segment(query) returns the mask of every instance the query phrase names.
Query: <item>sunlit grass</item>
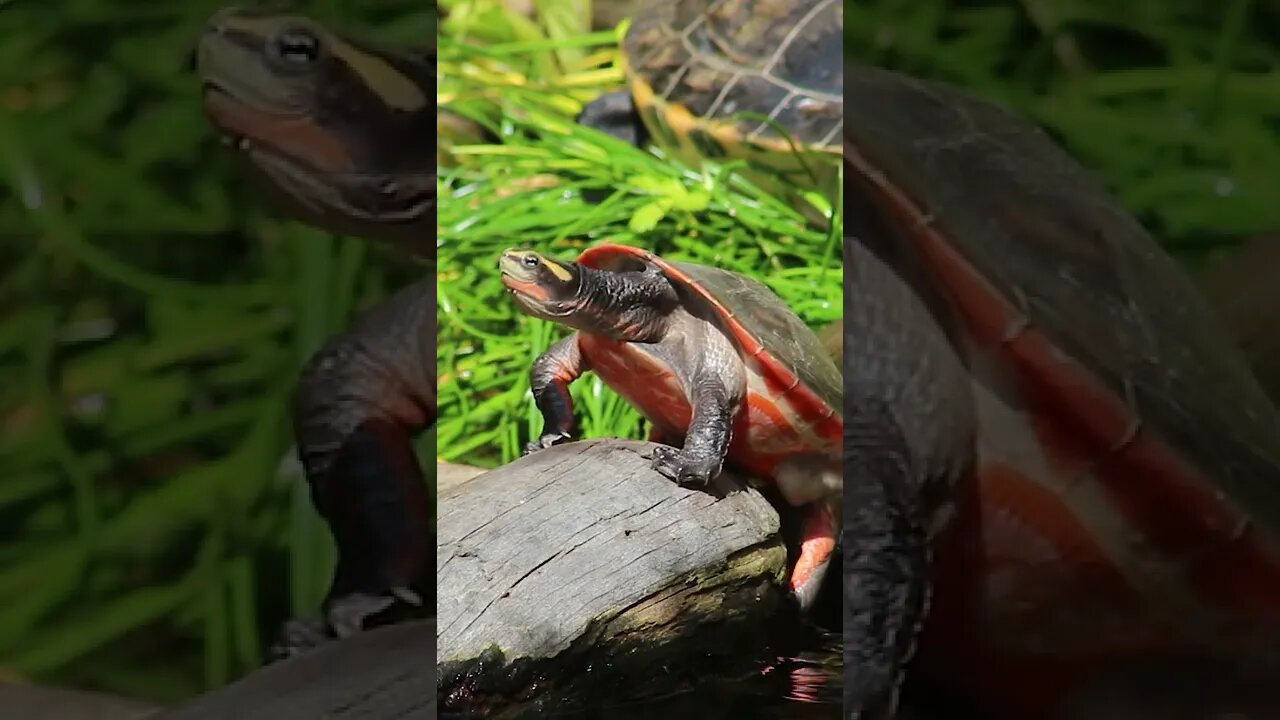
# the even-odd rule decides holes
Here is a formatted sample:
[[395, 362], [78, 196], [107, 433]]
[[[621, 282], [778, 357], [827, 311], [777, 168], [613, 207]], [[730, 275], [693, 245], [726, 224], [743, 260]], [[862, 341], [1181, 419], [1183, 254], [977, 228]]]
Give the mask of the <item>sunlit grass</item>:
[[[441, 38], [439, 88], [442, 104], [483, 124], [498, 142], [452, 147], [455, 165], [441, 169], [438, 243], [439, 381], [438, 454], [444, 459], [491, 465], [515, 459], [524, 443], [541, 431], [541, 420], [527, 387], [530, 362], [566, 330], [519, 313], [499, 281], [498, 254], [509, 246], [526, 246], [569, 259], [588, 246], [605, 241], [644, 246], [666, 257], [710, 264], [757, 277], [773, 289], [815, 329], [840, 315], [841, 259], [836, 233], [809, 226], [798, 210], [742, 181], [732, 165], [689, 169], [572, 122], [583, 103], [622, 84], [615, 67], [616, 37], [612, 32], [544, 39], [524, 28], [522, 40], [481, 47]], [[645, 436], [638, 415], [590, 373], [572, 387], [581, 436]]]

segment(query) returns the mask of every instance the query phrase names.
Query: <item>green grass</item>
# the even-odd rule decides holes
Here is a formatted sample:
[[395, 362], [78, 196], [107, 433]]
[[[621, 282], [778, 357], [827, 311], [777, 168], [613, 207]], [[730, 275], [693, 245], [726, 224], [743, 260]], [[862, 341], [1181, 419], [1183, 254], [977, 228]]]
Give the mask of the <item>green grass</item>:
[[[329, 542], [294, 467], [285, 407], [302, 359], [351, 315], [422, 272], [391, 253], [281, 220], [244, 184], [202, 119], [188, 54], [203, 20], [222, 0], [164, 3], [132, 0], [0, 4], [0, 470], [0, 675], [90, 687], [163, 700], [184, 697], [255, 667], [262, 642], [286, 614], [312, 609], [328, 580]], [[614, 239], [763, 276], [815, 327], [838, 314], [838, 255], [831, 237], [807, 226], [796, 212], [720, 172], [693, 173], [575, 127], [568, 121], [583, 103], [618, 82], [610, 33], [584, 35], [583, 4], [543, 0], [534, 19], [520, 19], [480, 0], [444, 3], [453, 12], [442, 41], [442, 100], [492, 127], [499, 144], [456, 148], [457, 164], [441, 172], [440, 290], [441, 456], [486, 464], [508, 460], [540, 425], [525, 386], [528, 363], [561, 331], [518, 314], [497, 284], [496, 253], [510, 245], [531, 245], [567, 258], [591, 243]], [[848, 49], [863, 60], [957, 83], [1020, 109], [1047, 126], [1171, 248], [1190, 261], [1247, 236], [1280, 229], [1280, 7], [1274, 2], [1182, 0], [1118, 3], [1095, 0], [867, 0], [845, 6]], [[303, 2], [308, 13], [390, 40], [423, 41], [433, 25], [428, 5], [410, 0]], [[575, 387], [585, 435], [638, 435], [636, 416], [587, 377]], [[594, 205], [581, 197], [588, 187], [606, 196]]]
[[[224, 682], [259, 664], [262, 646], [286, 615], [313, 610], [329, 579], [330, 541], [309, 503], [295, 464], [287, 417], [289, 395], [300, 364], [324, 338], [409, 275], [355, 239], [334, 238], [275, 217], [245, 185], [201, 116], [198, 85], [188, 63], [200, 26], [220, 1], [161, 4], [119, 0], [7, 4], [0, 13], [0, 294], [0, 634], [0, 675], [96, 688], [161, 700], [181, 698]], [[420, 3], [388, 2], [356, 14], [362, 3], [322, 2], [308, 10], [381, 37], [425, 40], [432, 23]]]
[[1118, 3], [1093, 0], [976, 0], [943, 3], [904, 0], [865, 0], [845, 3], [846, 54], [858, 60], [950, 82], [1014, 108], [1048, 128], [1081, 163], [1101, 176], [1123, 203], [1177, 256], [1192, 264], [1251, 235], [1280, 230], [1280, 23], [1280, 4], [1267, 1], [1150, 0]]
[[[815, 329], [840, 315], [841, 261], [838, 233], [810, 227], [797, 210], [751, 186], [729, 165], [696, 169], [683, 167], [572, 122], [583, 103], [620, 84], [613, 64], [616, 42], [613, 32], [555, 36], [547, 23], [478, 44], [461, 23], [443, 27], [460, 35], [439, 41], [441, 104], [484, 125], [499, 141], [453, 147], [456, 166], [441, 169], [438, 244], [439, 389], [438, 454], [442, 459], [492, 465], [518, 458], [521, 446], [541, 430], [541, 420], [528, 390], [527, 373], [532, 360], [567, 330], [519, 313], [498, 279], [497, 259], [508, 246], [530, 247], [568, 259], [597, 242], [615, 242], [646, 247], [665, 257], [717, 265], [762, 279]], [[638, 415], [590, 373], [571, 387], [582, 437], [645, 437]]]

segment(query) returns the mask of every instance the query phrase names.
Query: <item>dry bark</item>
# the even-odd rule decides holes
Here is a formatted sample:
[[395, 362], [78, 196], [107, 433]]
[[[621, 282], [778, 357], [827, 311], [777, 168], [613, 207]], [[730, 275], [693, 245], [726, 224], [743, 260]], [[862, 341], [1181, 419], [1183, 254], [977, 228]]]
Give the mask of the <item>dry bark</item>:
[[379, 628], [319, 646], [316, 650], [265, 667], [233, 683], [150, 719], [156, 720], [423, 720], [436, 718], [434, 651], [432, 639], [435, 629], [434, 620], [420, 620]]
[[141, 720], [156, 712], [156, 706], [145, 702], [101, 693], [54, 687], [18, 683], [0, 682], [0, 717], [28, 720]]
[[753, 656], [782, 597], [787, 558], [774, 508], [758, 493], [726, 473], [706, 490], [678, 486], [650, 469], [648, 442], [597, 440], [557, 446], [464, 481], [442, 483], [438, 499], [437, 610], [439, 620], [409, 622], [368, 631], [266, 667], [234, 683], [156, 716], [156, 720], [434, 718], [439, 698], [442, 710], [477, 711], [487, 718], [529, 715], [604, 694], [612, 700], [671, 690], [685, 681]]
[[436, 481], [437, 495], [442, 495], [453, 488], [482, 474], [487, 470], [483, 468], [461, 464], [441, 462], [437, 464]]
[[[776, 512], [761, 495], [725, 473], [707, 490], [679, 487], [650, 468], [648, 442], [597, 440], [559, 445], [488, 472], [442, 494], [438, 499], [437, 598], [440, 707], [483, 711], [488, 718], [501, 711], [534, 712], [594, 693], [643, 692], [672, 682], [684, 660], [696, 658], [705, 671], [709, 653], [730, 652], [740, 658], [777, 605], [787, 564]], [[658, 667], [670, 669], [668, 677], [659, 677]]]

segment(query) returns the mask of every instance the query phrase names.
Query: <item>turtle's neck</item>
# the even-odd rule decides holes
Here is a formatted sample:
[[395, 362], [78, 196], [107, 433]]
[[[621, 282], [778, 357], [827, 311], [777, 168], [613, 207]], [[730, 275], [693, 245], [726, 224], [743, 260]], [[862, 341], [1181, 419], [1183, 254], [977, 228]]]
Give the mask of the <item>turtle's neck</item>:
[[585, 300], [570, 320], [572, 325], [584, 331], [617, 339], [636, 342], [656, 342], [663, 337], [667, 329], [671, 312], [679, 305], [679, 298], [667, 277], [655, 268], [642, 271], [614, 272], [579, 266], [579, 296]]

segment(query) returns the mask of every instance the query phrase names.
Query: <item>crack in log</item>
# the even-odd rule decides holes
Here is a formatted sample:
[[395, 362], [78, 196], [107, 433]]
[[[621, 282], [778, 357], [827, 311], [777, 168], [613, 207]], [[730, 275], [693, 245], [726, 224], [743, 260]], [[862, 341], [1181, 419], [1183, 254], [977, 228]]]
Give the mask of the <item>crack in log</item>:
[[[786, 553], [776, 511], [760, 494], [745, 490], [730, 473], [709, 490], [681, 487], [654, 473], [636, 441], [600, 440], [550, 448], [474, 479], [440, 508], [441, 539], [439, 549], [441, 606], [437, 644], [438, 694], [442, 710], [478, 710], [486, 717], [549, 709], [568, 697], [603, 692], [606, 697], [652, 692], [663, 682], [693, 682], [713, 671], [710, 657], [722, 666], [747, 662], [762, 647], [755, 644], [785, 598]], [[481, 566], [452, 560], [465, 550], [476, 554]]]
[[522, 575], [513, 583], [509, 586], [505, 594], [500, 597], [504, 597], [508, 594], [525, 579], [562, 554], [557, 552], [539, 563]]

